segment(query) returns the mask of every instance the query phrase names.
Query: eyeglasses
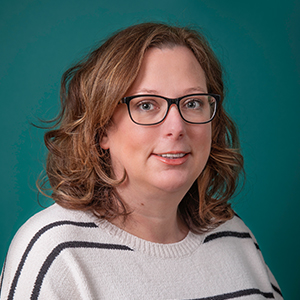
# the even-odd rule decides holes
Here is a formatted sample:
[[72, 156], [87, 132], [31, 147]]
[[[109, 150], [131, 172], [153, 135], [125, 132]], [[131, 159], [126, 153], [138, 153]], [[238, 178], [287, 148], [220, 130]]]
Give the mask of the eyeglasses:
[[204, 124], [212, 121], [216, 113], [217, 104], [220, 100], [220, 95], [214, 94], [199, 94], [191, 94], [178, 98], [172, 99], [156, 95], [136, 95], [122, 98], [121, 103], [126, 103], [131, 120], [138, 125], [155, 125], [161, 123], [166, 117], [170, 108], [173, 104], [177, 105], [180, 114], [183, 120], [192, 124]]

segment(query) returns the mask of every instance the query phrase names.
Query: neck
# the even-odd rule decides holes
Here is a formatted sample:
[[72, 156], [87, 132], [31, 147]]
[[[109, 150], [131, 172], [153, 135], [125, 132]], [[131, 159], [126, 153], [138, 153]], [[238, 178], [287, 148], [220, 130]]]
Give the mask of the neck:
[[123, 193], [122, 190], [117, 190], [121, 198], [125, 203], [130, 213], [125, 220], [120, 217], [113, 220], [112, 223], [125, 231], [142, 239], [157, 243], [175, 243], [181, 241], [188, 233], [188, 229], [185, 223], [181, 219], [178, 214], [178, 206], [181, 200], [184, 195], [176, 195], [178, 194], [170, 195], [158, 195], [156, 192], [154, 195], [141, 198], [141, 193], [139, 193], [139, 197], [131, 192], [130, 194], [130, 198], [126, 197], [127, 193]]
[[180, 219], [176, 214], [175, 218], [167, 219], [169, 218], [161, 218], [153, 216], [147, 216], [140, 214], [135, 211], [130, 214], [125, 221], [119, 218], [112, 221], [112, 223], [122, 229], [131, 234], [148, 241], [165, 244], [178, 242], [184, 239], [188, 233], [188, 228]]

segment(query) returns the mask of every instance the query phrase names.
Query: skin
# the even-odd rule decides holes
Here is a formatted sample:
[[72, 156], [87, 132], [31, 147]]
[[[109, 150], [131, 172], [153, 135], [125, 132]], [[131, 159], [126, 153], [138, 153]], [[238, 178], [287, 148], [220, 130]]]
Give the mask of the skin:
[[[166, 118], [162, 123], [154, 126], [143, 126], [133, 123], [130, 118], [125, 104], [119, 104], [113, 116], [113, 125], [108, 129], [107, 134], [100, 142], [101, 147], [110, 151], [114, 173], [117, 179], [122, 178], [125, 168], [127, 175], [125, 182], [116, 188], [119, 195], [132, 212], [125, 222], [117, 218], [112, 222], [117, 226], [134, 235], [149, 241], [163, 243], [173, 243], [181, 240], [188, 234], [188, 229], [178, 216], [177, 209], [180, 201], [203, 170], [207, 162], [211, 146], [211, 124], [187, 124], [180, 116], [177, 108], [174, 104], [170, 109]], [[145, 54], [141, 68], [135, 81], [128, 91], [126, 96], [142, 94], [155, 94], [171, 98], [175, 98], [192, 93], [207, 93], [205, 74], [200, 65], [193, 54], [188, 48], [181, 46], [171, 48], [150, 48]], [[159, 156], [166, 153], [184, 153], [185, 157], [172, 159]]]

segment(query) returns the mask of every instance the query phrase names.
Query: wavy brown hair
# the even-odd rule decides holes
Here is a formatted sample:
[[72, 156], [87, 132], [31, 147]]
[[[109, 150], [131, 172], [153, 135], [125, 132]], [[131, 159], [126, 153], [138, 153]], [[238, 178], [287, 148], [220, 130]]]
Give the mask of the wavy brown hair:
[[[65, 72], [61, 82], [61, 111], [44, 137], [49, 153], [47, 159], [46, 173], [51, 187], [52, 193], [51, 197], [60, 205], [66, 208], [81, 210], [91, 210], [99, 217], [109, 220], [121, 215], [125, 216], [129, 213], [116, 191], [115, 187], [123, 181], [113, 179], [109, 153], [98, 145], [110, 124], [112, 116], [119, 102], [133, 83], [139, 71], [145, 53], [149, 48], [156, 47], [160, 48], [164, 47], [185, 46], [193, 52], [205, 73], [207, 83], [208, 93], [215, 93], [221, 96], [216, 115], [212, 123], [212, 142], [210, 155], [206, 167], [187, 193], [181, 202], [178, 209], [181, 217], [192, 231], [199, 233], [219, 225], [232, 217], [233, 213], [229, 200], [236, 191], [240, 171], [243, 171], [243, 158], [239, 151], [239, 144], [236, 127], [223, 108], [224, 90], [222, 69], [220, 64], [203, 35], [199, 32], [189, 28], [178, 27], [155, 23], [143, 23], [126, 28], [112, 36], [80, 62]], [[45, 180], [39, 180], [38, 185], [41, 191], [45, 190]]]

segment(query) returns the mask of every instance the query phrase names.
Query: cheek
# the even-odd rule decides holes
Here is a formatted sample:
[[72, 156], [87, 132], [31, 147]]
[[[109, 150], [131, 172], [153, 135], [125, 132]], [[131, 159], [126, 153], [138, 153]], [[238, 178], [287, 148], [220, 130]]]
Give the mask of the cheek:
[[212, 138], [212, 129], [210, 123], [206, 124], [202, 124], [198, 126], [202, 126], [196, 131], [195, 129], [195, 134], [193, 135], [199, 137], [196, 139], [202, 143], [204, 147], [210, 147]]
[[128, 173], [132, 169], [136, 170], [137, 166], [141, 166], [139, 168], [143, 169], [142, 167], [146, 162], [152, 151], [152, 147], [155, 136], [151, 132], [145, 131], [144, 127], [124, 123], [123, 126], [118, 126], [114, 132], [110, 136], [110, 154], [114, 173], [117, 178], [122, 178], [125, 169]]
[[203, 124], [203, 128], [197, 132], [198, 133], [194, 135], [194, 137], [196, 145], [195, 145], [197, 150], [198, 148], [199, 152], [199, 156], [201, 157], [202, 163], [206, 164], [206, 162], [209, 156], [211, 150], [212, 136], [212, 132], [210, 124]]

